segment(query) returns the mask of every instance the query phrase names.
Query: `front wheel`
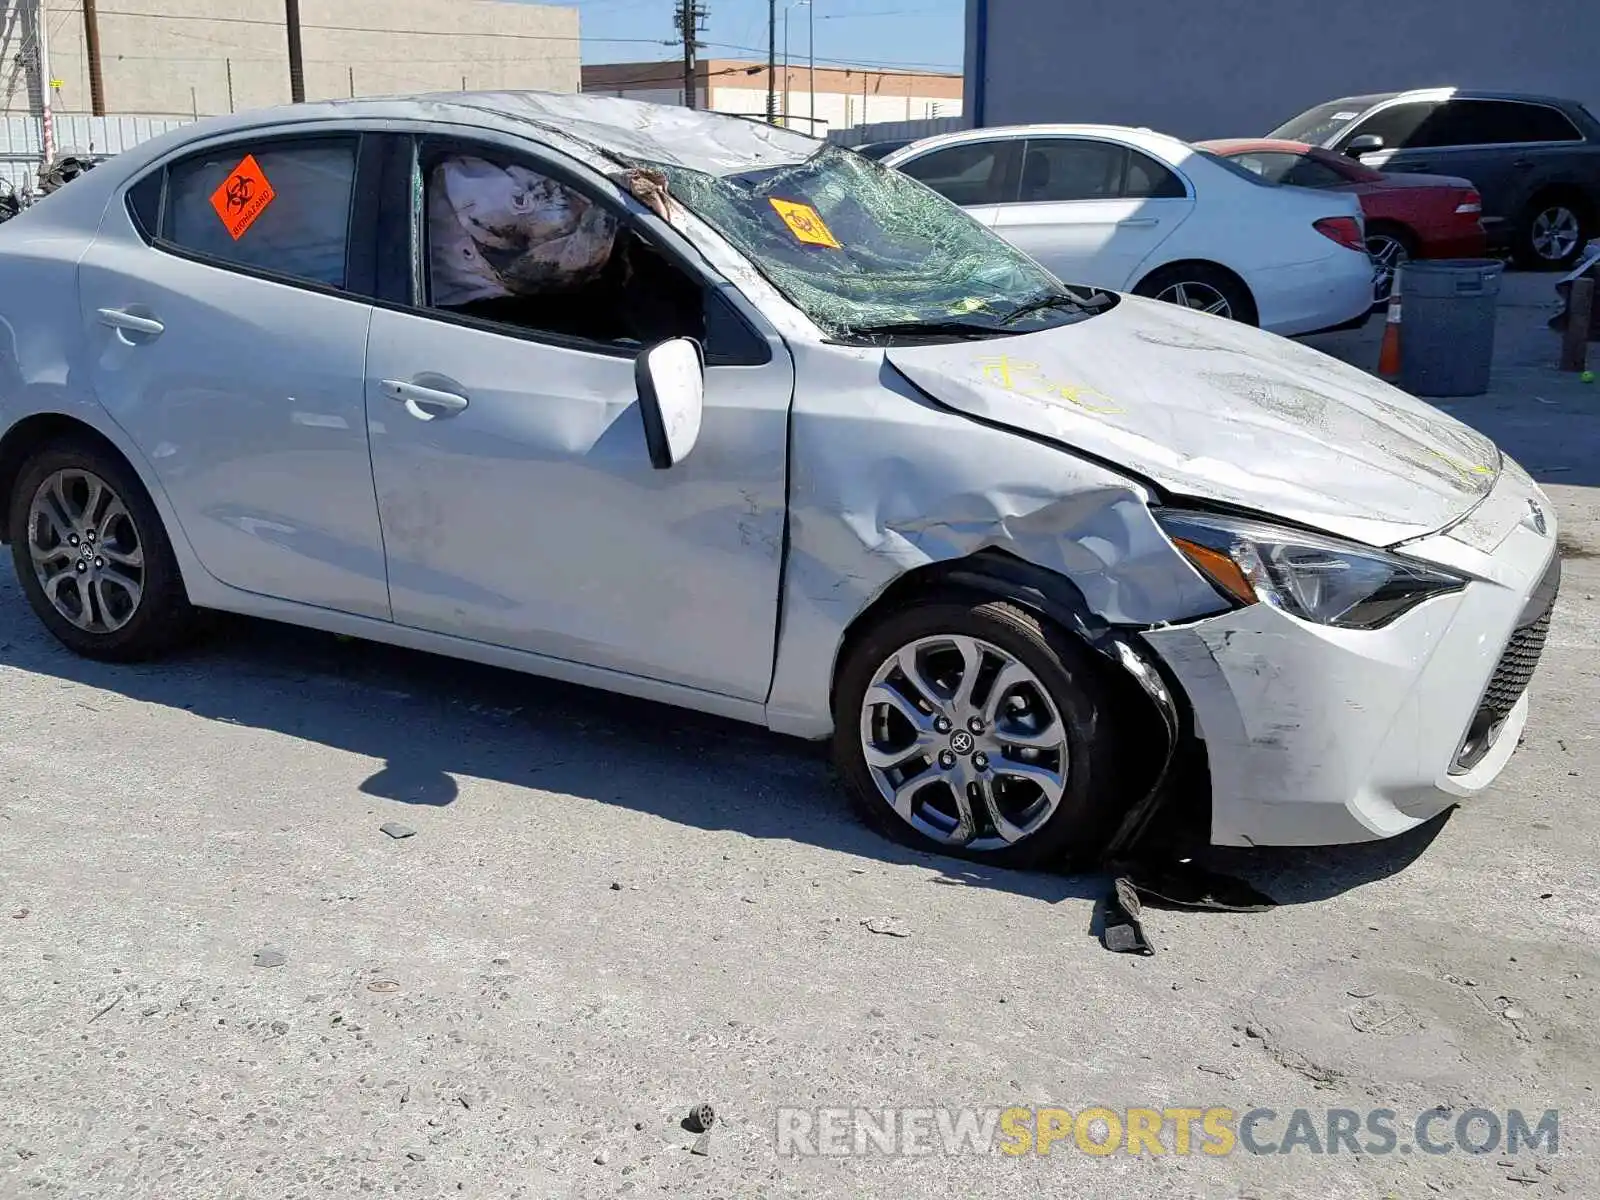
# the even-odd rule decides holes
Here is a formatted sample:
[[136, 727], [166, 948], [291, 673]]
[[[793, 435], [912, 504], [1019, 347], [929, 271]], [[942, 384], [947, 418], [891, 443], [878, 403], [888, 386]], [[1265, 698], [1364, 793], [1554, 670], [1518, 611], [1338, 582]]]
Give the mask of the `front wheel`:
[[156, 510], [134, 473], [111, 453], [87, 442], [72, 440], [45, 446], [21, 469], [11, 501], [9, 533], [19, 584], [39, 619], [58, 640], [82, 656], [113, 661], [129, 661], [151, 657], [172, 646], [188, 632], [192, 614], [173, 554]]
[[899, 611], [869, 631], [847, 653], [836, 690], [834, 758], [854, 799], [870, 825], [914, 847], [1007, 866], [1042, 866], [1083, 861], [1103, 848], [1119, 816], [1110, 702], [1083, 647], [1069, 634], [1008, 603], [951, 598]]

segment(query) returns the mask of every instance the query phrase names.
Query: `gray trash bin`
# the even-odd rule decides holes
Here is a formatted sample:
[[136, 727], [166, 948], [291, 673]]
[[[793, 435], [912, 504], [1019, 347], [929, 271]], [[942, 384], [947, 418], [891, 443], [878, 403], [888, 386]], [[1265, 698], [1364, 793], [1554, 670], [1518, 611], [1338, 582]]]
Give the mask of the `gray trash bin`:
[[1496, 300], [1504, 267], [1499, 260], [1463, 259], [1408, 261], [1400, 269], [1400, 298], [1402, 307], [1400, 388], [1418, 396], [1430, 397], [1483, 395], [1488, 389], [1494, 340]]

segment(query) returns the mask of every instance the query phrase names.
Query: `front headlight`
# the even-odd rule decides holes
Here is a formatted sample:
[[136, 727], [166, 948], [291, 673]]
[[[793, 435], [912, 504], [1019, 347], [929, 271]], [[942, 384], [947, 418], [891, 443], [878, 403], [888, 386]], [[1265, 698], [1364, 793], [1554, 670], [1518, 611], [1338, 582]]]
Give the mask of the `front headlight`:
[[1152, 514], [1185, 557], [1227, 597], [1244, 605], [1262, 601], [1304, 620], [1343, 628], [1372, 629], [1381, 627], [1428, 598], [1462, 589], [1467, 580], [1409, 558], [1329, 537], [1276, 527], [1259, 521], [1192, 511], [1156, 509]]

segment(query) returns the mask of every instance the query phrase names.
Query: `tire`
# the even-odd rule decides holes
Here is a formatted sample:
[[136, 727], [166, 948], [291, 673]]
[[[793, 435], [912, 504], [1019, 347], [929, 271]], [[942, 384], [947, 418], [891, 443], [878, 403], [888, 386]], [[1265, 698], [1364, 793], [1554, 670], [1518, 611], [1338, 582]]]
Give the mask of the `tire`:
[[1204, 263], [1180, 263], [1161, 268], [1149, 275], [1134, 288], [1134, 294], [1173, 303], [1254, 326], [1258, 321], [1256, 306], [1248, 288], [1239, 279], [1220, 267]]
[[[1090, 651], [1068, 633], [1009, 603], [951, 594], [891, 614], [847, 648], [835, 691], [834, 761], [860, 813], [871, 827], [914, 848], [1004, 867], [1084, 866], [1103, 850], [1121, 816], [1112, 699], [1089, 660]], [[979, 664], [969, 706], [958, 705], [959, 689], [973, 660]], [[1002, 715], [975, 730], [964, 728], [967, 715], [992, 713], [998, 708]], [[972, 823], [964, 827], [953, 784], [963, 787]], [[908, 652], [922, 684], [912, 685], [900, 666]], [[1039, 742], [1030, 748], [1006, 742], [1025, 735]], [[919, 693], [938, 704], [917, 705], [908, 698]], [[889, 798], [898, 790], [907, 816]], [[962, 655], [963, 643], [977, 653], [975, 659]]]
[[1410, 231], [1400, 226], [1381, 223], [1367, 227], [1366, 249], [1374, 264], [1374, 307], [1387, 305], [1392, 288], [1394, 271], [1416, 256], [1416, 240]]
[[[68, 648], [87, 658], [127, 663], [155, 657], [175, 646], [191, 632], [194, 618], [169, 541], [155, 507], [134, 472], [113, 453], [81, 438], [50, 443], [35, 451], [19, 472], [11, 500], [9, 536], [17, 575], [24, 594], [46, 628]], [[90, 546], [105, 550], [99, 556], [83, 552]]]
[[1588, 241], [1595, 236], [1594, 222], [1587, 207], [1573, 196], [1563, 193], [1548, 193], [1534, 199], [1523, 212], [1514, 231], [1513, 251], [1517, 264], [1528, 270], [1567, 271], [1576, 263]]

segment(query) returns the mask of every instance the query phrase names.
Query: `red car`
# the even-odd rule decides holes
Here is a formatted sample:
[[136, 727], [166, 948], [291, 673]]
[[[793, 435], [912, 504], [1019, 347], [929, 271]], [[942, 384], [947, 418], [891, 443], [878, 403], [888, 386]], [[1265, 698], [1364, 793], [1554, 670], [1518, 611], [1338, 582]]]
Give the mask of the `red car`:
[[1267, 139], [1227, 139], [1201, 142], [1196, 145], [1276, 183], [1309, 188], [1347, 191], [1358, 195], [1365, 219], [1367, 248], [1374, 261], [1375, 303], [1387, 301], [1396, 267], [1409, 258], [1478, 258], [1487, 253], [1480, 195], [1471, 182], [1462, 178], [1421, 174], [1384, 174], [1336, 152], [1298, 142]]

